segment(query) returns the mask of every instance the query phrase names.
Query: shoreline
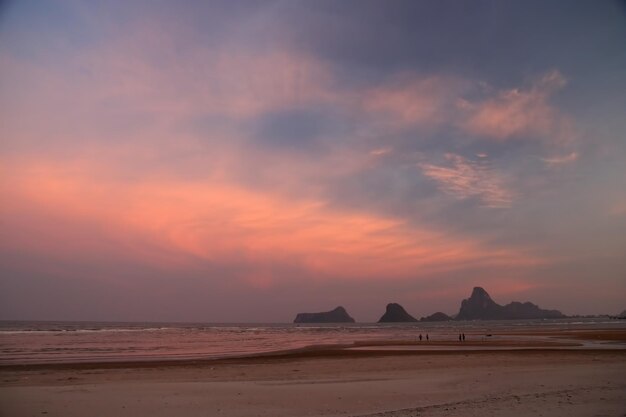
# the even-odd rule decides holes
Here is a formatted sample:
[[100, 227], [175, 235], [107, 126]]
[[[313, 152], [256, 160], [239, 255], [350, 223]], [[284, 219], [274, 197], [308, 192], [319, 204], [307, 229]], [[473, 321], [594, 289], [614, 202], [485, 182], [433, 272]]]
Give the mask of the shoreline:
[[[74, 349], [74, 336], [63, 335], [58, 341], [55, 336], [40, 338], [33, 335], [35, 343], [44, 343], [45, 349], [35, 348], [29, 350], [30, 336], [20, 336], [19, 342], [12, 343], [11, 336], [4, 335], [0, 342], [6, 348], [7, 355], [0, 358], [0, 368], [25, 366], [58, 367], [74, 364], [78, 366], [102, 366], [114, 363], [122, 366], [140, 363], [180, 362], [185, 363], [299, 354], [303, 352], [349, 350], [438, 351], [528, 349], [617, 349], [626, 348], [626, 328], [604, 327], [600, 328], [571, 328], [553, 329], [540, 327], [500, 329], [477, 329], [465, 332], [468, 340], [460, 342], [456, 339], [461, 329], [439, 329], [435, 332], [429, 332], [431, 337], [429, 341], [424, 340], [418, 341], [419, 332], [411, 327], [408, 332], [399, 331], [372, 337], [347, 337], [333, 338], [323, 337], [318, 340], [308, 335], [299, 341], [297, 335], [294, 343], [281, 336], [275, 341], [266, 335], [263, 345], [255, 346], [251, 344], [241, 348], [225, 343], [223, 349], [216, 349], [215, 336], [207, 338], [207, 346], [197, 342], [201, 337], [185, 339], [193, 345], [192, 349], [167, 348], [159, 352], [157, 338], [138, 339], [138, 349], [125, 349], [126, 340], [114, 339], [110, 351], [95, 349], [92, 353], [85, 349]], [[79, 336], [78, 342], [98, 343], [96, 338]]]
[[[621, 353], [626, 354], [626, 345], [612, 346], [608, 348], [589, 348], [579, 344], [552, 342], [554, 343], [538, 342], [533, 343], [505, 342], [457, 342], [420, 343], [406, 342], [382, 342], [378, 343], [362, 342], [338, 345], [314, 345], [308, 347], [246, 355], [228, 357], [177, 359], [158, 358], [141, 360], [122, 360], [100, 361], [31, 363], [0, 364], [0, 374], [4, 371], [72, 370], [127, 369], [170, 367], [209, 367], [219, 365], [264, 363], [270, 361], [293, 360], [323, 358], [362, 358], [396, 356], [417, 356], [476, 355], [500, 353], [519, 354], [567, 354], [571, 353], [600, 355], [604, 354]], [[453, 349], [437, 349], [437, 347], [450, 347]]]

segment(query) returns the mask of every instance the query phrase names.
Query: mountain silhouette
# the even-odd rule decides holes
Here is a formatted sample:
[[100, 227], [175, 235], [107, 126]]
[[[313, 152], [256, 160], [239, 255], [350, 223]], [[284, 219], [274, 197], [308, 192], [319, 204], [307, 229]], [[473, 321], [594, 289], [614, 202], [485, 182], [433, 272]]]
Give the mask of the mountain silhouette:
[[533, 319], [556, 318], [562, 318], [567, 317], [557, 310], [545, 310], [530, 302], [512, 302], [503, 306], [493, 301], [487, 292], [482, 287], [475, 287], [470, 297], [462, 301], [460, 310], [456, 317], [456, 320], [490, 320], [513, 319]]

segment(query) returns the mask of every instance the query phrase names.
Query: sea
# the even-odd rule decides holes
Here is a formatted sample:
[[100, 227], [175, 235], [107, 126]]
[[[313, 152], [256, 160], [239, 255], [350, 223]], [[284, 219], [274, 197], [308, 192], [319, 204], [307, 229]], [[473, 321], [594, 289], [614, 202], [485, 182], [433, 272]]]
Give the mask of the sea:
[[[483, 321], [379, 324], [374, 323], [326, 324], [249, 324], [124, 322], [0, 321], [0, 365], [27, 364], [151, 361], [236, 358], [249, 357], [308, 349], [400, 342], [417, 341], [421, 334], [425, 340], [427, 333], [430, 341], [455, 341], [462, 332], [470, 340], [490, 340], [506, 337], [506, 333], [519, 334], [541, 330], [548, 332], [606, 329], [626, 329], [626, 321], [604, 318], [578, 319]], [[598, 342], [595, 347], [613, 347]]]

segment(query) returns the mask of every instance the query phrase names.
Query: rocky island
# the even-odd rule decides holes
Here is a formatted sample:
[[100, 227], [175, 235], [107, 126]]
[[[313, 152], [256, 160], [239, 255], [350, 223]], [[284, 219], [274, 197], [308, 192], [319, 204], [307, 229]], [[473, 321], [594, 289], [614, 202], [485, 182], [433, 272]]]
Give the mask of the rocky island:
[[399, 322], [417, 322], [418, 320], [413, 317], [409, 314], [406, 311], [402, 306], [396, 303], [391, 303], [386, 306], [386, 311], [383, 316], [379, 319], [378, 323]]
[[495, 320], [518, 319], [549, 319], [562, 318], [567, 317], [557, 310], [545, 310], [530, 302], [512, 302], [503, 306], [493, 301], [487, 292], [482, 287], [475, 287], [472, 292], [470, 298], [463, 300], [458, 314], [455, 320]]
[[338, 306], [338, 307], [331, 311], [326, 312], [312, 313], [299, 313], [294, 320], [294, 323], [354, 323], [355, 321], [347, 312], [342, 306]]
[[450, 321], [454, 320], [453, 317], [449, 316], [446, 314], [442, 312], [437, 312], [428, 316], [420, 318], [421, 323], [422, 322], [435, 322]]

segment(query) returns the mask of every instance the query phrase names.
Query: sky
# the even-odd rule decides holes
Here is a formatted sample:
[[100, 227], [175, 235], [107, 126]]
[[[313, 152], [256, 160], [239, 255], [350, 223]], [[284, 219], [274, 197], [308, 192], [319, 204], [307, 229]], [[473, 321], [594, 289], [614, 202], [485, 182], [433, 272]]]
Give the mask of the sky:
[[0, 319], [246, 322], [291, 322], [298, 312], [326, 311], [342, 304], [357, 321], [377, 321], [388, 302], [399, 302], [416, 318], [438, 311], [454, 314], [475, 285], [484, 287], [497, 302], [528, 301], [569, 314], [618, 314], [626, 304], [626, 3], [608, 1], [353, 1], [40, 1], [0, 2]]

